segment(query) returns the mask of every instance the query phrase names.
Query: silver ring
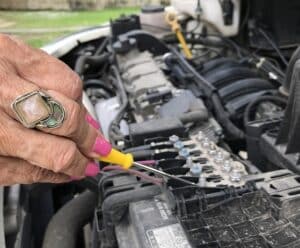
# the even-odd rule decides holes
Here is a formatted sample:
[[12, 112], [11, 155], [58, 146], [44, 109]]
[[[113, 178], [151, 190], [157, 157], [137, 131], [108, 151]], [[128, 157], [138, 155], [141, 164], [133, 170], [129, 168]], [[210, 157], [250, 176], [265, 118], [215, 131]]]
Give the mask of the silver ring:
[[50, 96], [41, 91], [37, 90], [23, 95], [16, 98], [12, 104], [12, 108], [16, 115], [19, 121], [27, 128], [51, 128], [51, 129], [60, 127], [63, 123], [66, 115], [64, 107]]

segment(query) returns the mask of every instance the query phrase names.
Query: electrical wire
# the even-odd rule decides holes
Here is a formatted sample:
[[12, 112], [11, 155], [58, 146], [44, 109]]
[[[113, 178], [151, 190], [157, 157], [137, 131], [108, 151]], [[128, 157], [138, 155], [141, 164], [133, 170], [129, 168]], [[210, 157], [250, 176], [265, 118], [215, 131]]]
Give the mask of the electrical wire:
[[249, 18], [250, 14], [250, 4], [249, 0], [245, 0], [247, 1], [242, 2], [247, 4], [245, 16], [243, 19], [239, 28], [240, 31], [243, 29], [247, 22]]
[[135, 161], [138, 163], [145, 165], [151, 166], [156, 164], [156, 161], [154, 160], [146, 160], [142, 161]]
[[277, 96], [269, 95], [264, 95], [266, 96], [262, 96], [256, 99], [249, 104], [248, 105], [245, 110], [244, 115], [244, 119], [243, 119], [245, 127], [253, 118], [250, 116], [253, 115], [258, 106], [264, 102], [271, 102], [283, 108], [286, 106], [287, 102], [287, 100], [281, 97]]
[[98, 48], [95, 53], [95, 55], [100, 55], [104, 50], [106, 48], [110, 41], [110, 37], [106, 37]]
[[273, 48], [276, 52], [282, 61], [285, 65], [286, 66], [288, 66], [288, 62], [287, 61], [283, 55], [279, 48], [273, 40], [268, 35], [263, 29], [259, 28], [258, 30], [265, 39]]
[[113, 144], [116, 138], [122, 138], [122, 135], [120, 134], [116, 134], [116, 129], [119, 125], [122, 119], [127, 107], [129, 103], [129, 102], [126, 91], [124, 87], [122, 79], [118, 70], [116, 66], [112, 65], [111, 68], [112, 72], [115, 74], [115, 78], [118, 89], [120, 93], [121, 105], [117, 114], [115, 118], [111, 123], [109, 126], [109, 132], [108, 130], [110, 140]]
[[134, 175], [140, 178], [150, 182], [156, 185], [160, 186], [162, 184], [163, 180], [164, 179], [157, 178], [150, 176], [145, 173], [135, 170], [129, 169], [125, 169], [119, 166], [111, 165], [112, 166], [107, 166], [102, 169], [104, 172], [111, 171], [119, 171], [126, 172], [132, 175]]

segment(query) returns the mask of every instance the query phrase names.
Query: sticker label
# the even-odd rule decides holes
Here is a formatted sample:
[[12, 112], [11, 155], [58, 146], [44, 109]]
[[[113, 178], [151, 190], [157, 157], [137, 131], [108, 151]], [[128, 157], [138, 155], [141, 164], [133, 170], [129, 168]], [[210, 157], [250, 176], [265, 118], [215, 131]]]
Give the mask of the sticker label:
[[147, 236], [148, 238], [152, 248], [191, 248], [191, 247], [182, 228], [180, 224], [174, 224], [168, 226], [157, 228], [150, 230], [147, 231]]

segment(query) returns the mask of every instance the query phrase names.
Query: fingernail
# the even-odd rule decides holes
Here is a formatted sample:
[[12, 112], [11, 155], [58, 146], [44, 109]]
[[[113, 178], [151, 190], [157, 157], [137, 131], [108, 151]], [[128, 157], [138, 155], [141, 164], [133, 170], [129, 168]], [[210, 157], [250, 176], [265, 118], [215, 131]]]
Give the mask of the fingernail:
[[100, 129], [100, 125], [99, 122], [94, 119], [90, 114], [86, 114], [86, 121], [96, 129]]
[[100, 155], [101, 156], [107, 156], [110, 152], [112, 148], [111, 144], [102, 137], [98, 136], [95, 143], [93, 147], [93, 152], [94, 152]]
[[90, 162], [87, 166], [85, 172], [85, 176], [89, 177], [93, 177], [99, 174], [100, 170], [98, 165], [96, 163], [92, 162]]

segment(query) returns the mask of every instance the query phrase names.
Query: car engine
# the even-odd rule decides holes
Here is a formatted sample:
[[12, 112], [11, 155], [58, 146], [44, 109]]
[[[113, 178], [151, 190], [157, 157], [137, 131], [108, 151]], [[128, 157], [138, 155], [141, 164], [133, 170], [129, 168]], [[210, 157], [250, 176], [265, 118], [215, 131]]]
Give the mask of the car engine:
[[[6, 247], [23, 248], [47, 247], [136, 248], [243, 248], [271, 248], [300, 247], [300, 126], [300, 51], [297, 45], [300, 41], [298, 29], [300, 3], [296, 1], [246, 0], [174, 0], [169, 7], [145, 6], [139, 15], [122, 16], [106, 25], [82, 32], [84, 39], [76, 38], [72, 46], [65, 46], [60, 50], [53, 49], [59, 42], [44, 48], [67, 64], [82, 77], [84, 92], [83, 102], [92, 115], [99, 120], [103, 134], [117, 149], [133, 154], [135, 160], [143, 164], [195, 183], [200, 187], [193, 187], [176, 180], [163, 178], [139, 169], [124, 170], [120, 166], [100, 162], [101, 173], [98, 177], [81, 180], [62, 185], [37, 185], [23, 186], [17, 185], [3, 189], [4, 216], [3, 221]], [[174, 31], [165, 21], [166, 13], [175, 13], [180, 29]], [[177, 32], [181, 33], [192, 55], [188, 56]], [[95, 30], [102, 30], [98, 37], [90, 38]]]

